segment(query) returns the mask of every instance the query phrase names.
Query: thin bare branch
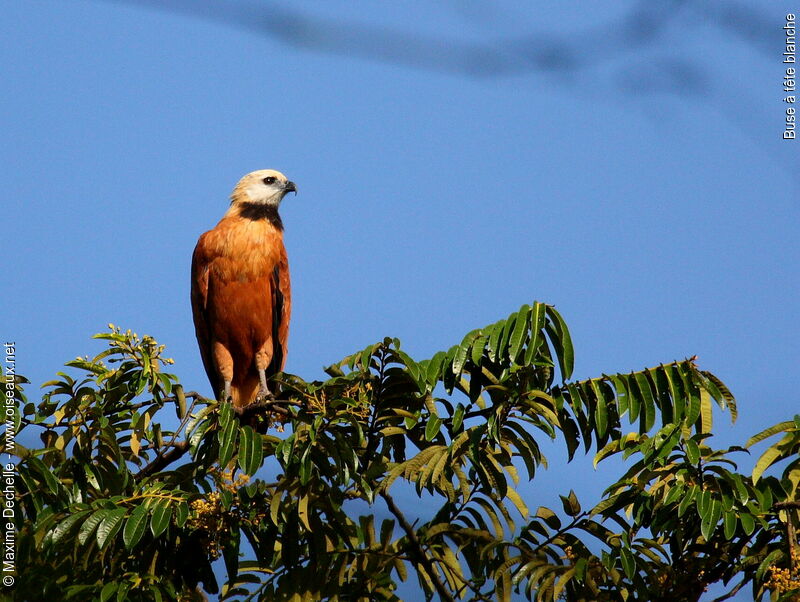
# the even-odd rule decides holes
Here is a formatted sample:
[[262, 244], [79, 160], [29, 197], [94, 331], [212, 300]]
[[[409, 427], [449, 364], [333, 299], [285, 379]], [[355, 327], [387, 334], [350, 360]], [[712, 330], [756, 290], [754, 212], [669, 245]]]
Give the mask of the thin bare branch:
[[388, 493], [383, 492], [379, 495], [383, 497], [390, 511], [395, 517], [406, 535], [411, 546], [409, 552], [412, 557], [414, 557], [419, 566], [427, 573], [431, 580], [441, 599], [450, 602], [455, 602], [455, 599], [438, 576], [432, 561], [427, 555], [423, 547], [416, 534], [414, 527], [408, 521], [405, 516]]

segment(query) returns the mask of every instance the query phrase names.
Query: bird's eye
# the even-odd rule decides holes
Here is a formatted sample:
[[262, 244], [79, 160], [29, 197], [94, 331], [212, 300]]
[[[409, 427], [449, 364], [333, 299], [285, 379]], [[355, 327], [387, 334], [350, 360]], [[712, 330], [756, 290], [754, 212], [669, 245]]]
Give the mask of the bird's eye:
[[271, 185], [275, 183], [277, 179], [276, 178], [276, 177], [271, 176], [263, 178], [263, 182], [264, 184]]

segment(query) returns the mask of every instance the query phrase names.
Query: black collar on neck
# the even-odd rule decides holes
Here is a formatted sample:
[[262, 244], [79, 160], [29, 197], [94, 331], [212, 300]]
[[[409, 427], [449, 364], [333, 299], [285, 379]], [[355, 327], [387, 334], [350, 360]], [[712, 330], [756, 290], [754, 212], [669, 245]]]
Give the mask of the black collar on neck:
[[283, 225], [276, 206], [260, 203], [244, 202], [240, 204], [240, 216], [246, 219], [255, 220], [260, 220], [264, 219], [268, 221], [279, 230], [283, 232]]

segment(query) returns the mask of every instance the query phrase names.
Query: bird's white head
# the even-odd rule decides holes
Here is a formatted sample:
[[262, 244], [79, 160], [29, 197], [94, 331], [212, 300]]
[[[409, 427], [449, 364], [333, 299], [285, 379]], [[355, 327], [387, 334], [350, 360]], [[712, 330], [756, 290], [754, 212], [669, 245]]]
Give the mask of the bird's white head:
[[250, 203], [269, 206], [277, 208], [285, 195], [289, 192], [297, 192], [296, 185], [280, 172], [273, 170], [258, 170], [244, 176], [235, 187], [231, 196], [232, 203]]

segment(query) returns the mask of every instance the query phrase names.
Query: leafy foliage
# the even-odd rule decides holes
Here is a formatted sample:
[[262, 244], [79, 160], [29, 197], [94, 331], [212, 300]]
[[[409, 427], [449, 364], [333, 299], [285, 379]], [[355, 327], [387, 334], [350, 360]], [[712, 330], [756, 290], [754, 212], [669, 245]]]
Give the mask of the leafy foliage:
[[[509, 600], [515, 591], [536, 600], [696, 600], [710, 583], [725, 582], [734, 593], [749, 583], [755, 597], [792, 595], [796, 520], [797, 424], [784, 423], [755, 439], [786, 431], [777, 455], [765, 455], [752, 478], [739, 473], [731, 457], [743, 449], [716, 450], [708, 445], [715, 405], [735, 416], [735, 399], [722, 382], [690, 359], [634, 372], [573, 381], [574, 350], [566, 324], [554, 307], [536, 302], [489, 326], [468, 333], [459, 344], [419, 362], [407, 356], [397, 339], [384, 339], [327, 368], [328, 380], [309, 382], [289, 374], [279, 375], [280, 395], [256, 428], [240, 424], [230, 406], [182, 389], [156, 341], [114, 328], [96, 337], [109, 343], [99, 356], [67, 362], [81, 377], [59, 372], [37, 405], [27, 401], [18, 383], [17, 446], [20, 479], [18, 513], [20, 572], [16, 586], [25, 599], [169, 600], [202, 598], [201, 589], [225, 600], [338, 599], [398, 600], [398, 583], [415, 578], [428, 599]], [[595, 452], [595, 465], [617, 455], [628, 469], [593, 506], [582, 504], [573, 491], [563, 491], [560, 508], [533, 507], [516, 489], [522, 479], [532, 480], [547, 463], [541, 449], [542, 438], [563, 440], [570, 461], [579, 449]], [[762, 474], [778, 458], [793, 458], [782, 479]], [[213, 568], [219, 559], [227, 578], [219, 585]]]

